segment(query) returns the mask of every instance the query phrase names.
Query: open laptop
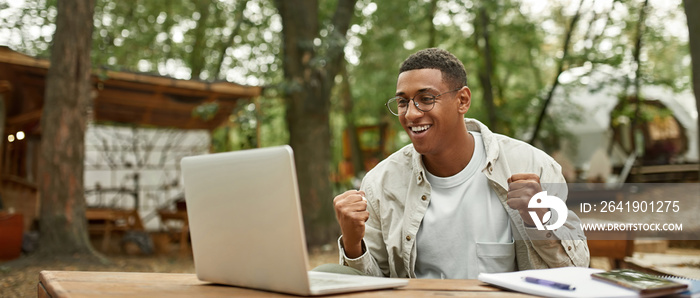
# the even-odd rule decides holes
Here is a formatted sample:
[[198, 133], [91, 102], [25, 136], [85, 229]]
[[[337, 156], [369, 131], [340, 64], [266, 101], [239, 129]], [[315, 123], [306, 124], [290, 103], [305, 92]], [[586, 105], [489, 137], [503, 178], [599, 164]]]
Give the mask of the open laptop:
[[284, 146], [196, 156], [183, 158], [181, 164], [196, 273], [199, 280], [242, 287], [309, 296], [398, 287], [407, 284], [407, 280], [313, 272], [307, 272], [308, 259], [292, 147]]

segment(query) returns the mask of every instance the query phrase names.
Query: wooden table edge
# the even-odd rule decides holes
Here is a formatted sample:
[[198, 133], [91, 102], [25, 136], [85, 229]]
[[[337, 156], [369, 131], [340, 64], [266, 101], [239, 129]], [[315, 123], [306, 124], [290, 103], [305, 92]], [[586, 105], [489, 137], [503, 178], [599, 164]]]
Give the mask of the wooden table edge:
[[39, 274], [39, 282], [40, 290], [43, 290], [45, 296], [40, 295], [37, 297], [59, 297], [67, 294], [68, 292], [56, 282], [52, 282], [58, 280], [58, 279], [54, 274], [55, 271], [43, 270]]
[[[467, 282], [464, 280], [433, 280], [407, 279], [410, 283], [405, 286], [393, 289], [393, 291], [403, 292], [407, 294], [413, 291], [420, 292], [443, 292], [447, 293], [454, 292], [463, 292], [482, 293], [487, 295], [491, 295], [504, 290], [475, 279]], [[67, 280], [65, 274], [76, 273], [81, 274], [88, 273], [97, 274], [99, 280], [99, 276], [106, 273], [113, 274], [159, 274], [172, 275], [182, 277], [186, 277], [189, 283], [193, 278], [192, 285], [199, 284], [214, 284], [199, 280], [194, 273], [175, 273], [129, 272], [68, 271], [60, 271], [42, 270], [39, 275], [39, 281], [37, 285], [37, 297], [66, 297], [71, 294], [59, 284]]]

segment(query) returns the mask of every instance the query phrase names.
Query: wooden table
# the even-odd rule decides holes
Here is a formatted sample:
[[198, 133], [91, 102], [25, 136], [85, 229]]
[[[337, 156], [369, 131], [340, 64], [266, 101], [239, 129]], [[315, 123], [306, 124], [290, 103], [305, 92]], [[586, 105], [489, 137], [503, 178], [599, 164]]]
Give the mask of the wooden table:
[[[77, 271], [42, 271], [39, 278], [38, 289], [38, 297], [112, 297], [116, 296], [135, 297], [219, 297], [223, 296], [244, 297], [299, 297], [282, 294], [208, 283], [198, 280], [194, 274], [160, 273], [95, 272]], [[445, 280], [411, 279], [406, 287], [388, 290], [368, 291], [337, 295], [333, 295], [329, 297], [424, 297], [447, 296], [472, 297], [533, 297], [525, 294], [505, 291], [485, 284], [477, 280]]]

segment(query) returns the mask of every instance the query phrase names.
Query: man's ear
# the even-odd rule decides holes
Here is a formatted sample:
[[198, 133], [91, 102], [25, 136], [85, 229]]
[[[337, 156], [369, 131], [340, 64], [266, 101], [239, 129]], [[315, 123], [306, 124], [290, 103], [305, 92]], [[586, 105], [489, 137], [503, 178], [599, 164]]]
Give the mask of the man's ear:
[[471, 93], [470, 89], [466, 86], [463, 87], [463, 88], [458, 91], [458, 95], [457, 96], [460, 102], [458, 110], [461, 114], [466, 114], [470, 107], [471, 103]]

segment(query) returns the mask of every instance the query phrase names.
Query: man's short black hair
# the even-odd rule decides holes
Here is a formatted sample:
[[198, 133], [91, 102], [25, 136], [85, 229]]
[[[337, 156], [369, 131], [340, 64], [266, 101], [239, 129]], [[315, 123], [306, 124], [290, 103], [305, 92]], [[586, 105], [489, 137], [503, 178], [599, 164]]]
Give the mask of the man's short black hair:
[[428, 48], [419, 51], [409, 56], [401, 65], [399, 70], [399, 74], [407, 71], [419, 69], [436, 69], [440, 70], [443, 76], [443, 80], [452, 90], [463, 86], [467, 86], [467, 77], [465, 69], [461, 61], [451, 53], [445, 50], [437, 48]]

